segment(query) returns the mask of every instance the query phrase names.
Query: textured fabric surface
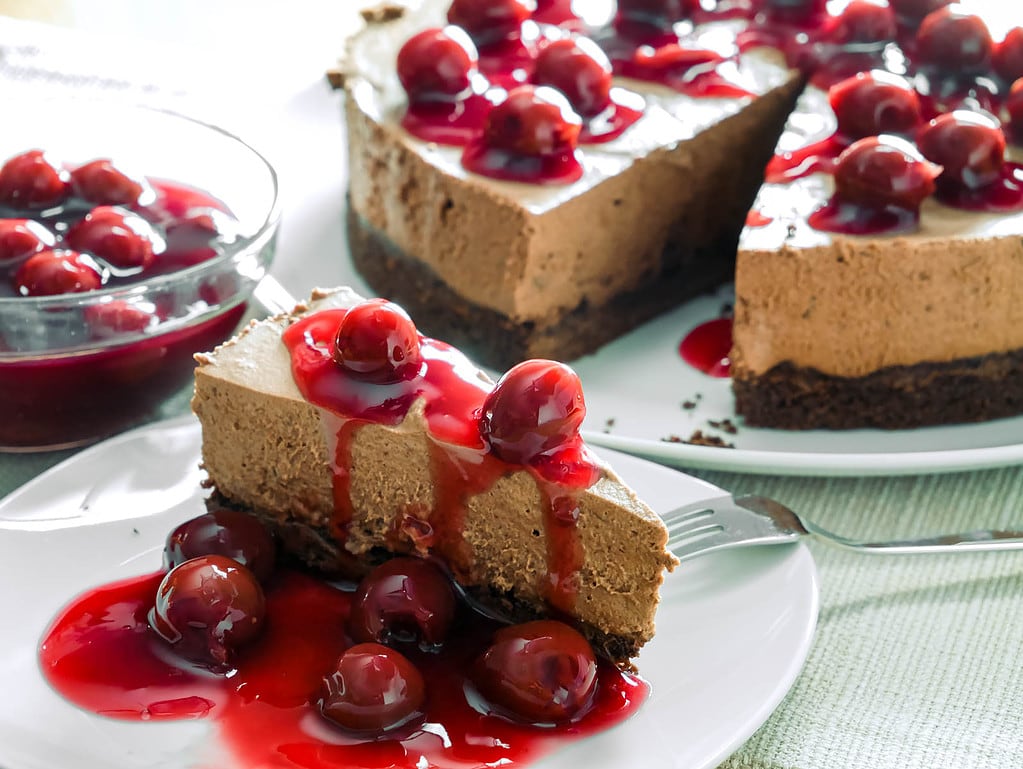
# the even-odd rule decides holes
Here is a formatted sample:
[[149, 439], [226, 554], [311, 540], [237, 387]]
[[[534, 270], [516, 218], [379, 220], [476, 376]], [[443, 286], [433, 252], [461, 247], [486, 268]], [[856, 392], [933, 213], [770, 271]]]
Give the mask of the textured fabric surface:
[[[724, 766], [728, 769], [1003, 769], [1023, 768], [1023, 551], [948, 555], [878, 556], [848, 553], [812, 541], [811, 546], [821, 577], [821, 612], [815, 642], [806, 666], [789, 695], [768, 721]], [[885, 479], [776, 478], [705, 472], [698, 475], [725, 488], [775, 497], [830, 530], [856, 538], [883, 539], [992, 528], [1023, 527], [1023, 467], [970, 473]]]

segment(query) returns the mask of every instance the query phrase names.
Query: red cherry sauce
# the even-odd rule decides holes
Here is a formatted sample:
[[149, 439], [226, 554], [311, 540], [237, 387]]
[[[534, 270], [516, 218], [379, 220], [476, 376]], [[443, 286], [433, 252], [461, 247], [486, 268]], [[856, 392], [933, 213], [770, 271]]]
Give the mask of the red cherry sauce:
[[707, 321], [695, 327], [684, 337], [679, 346], [679, 353], [683, 360], [694, 368], [710, 376], [718, 378], [727, 378], [730, 374], [730, 353], [732, 345], [732, 317], [723, 317]]
[[619, 137], [643, 116], [644, 103], [642, 98], [628, 92], [623, 93], [618, 89], [613, 89], [611, 95], [611, 104], [599, 114], [588, 118], [584, 117], [578, 141], [582, 145], [607, 143]]
[[950, 206], [971, 211], [1002, 213], [1011, 213], [1023, 210], [1023, 164], [1006, 162], [1002, 168], [1000, 178], [994, 182], [977, 189], [970, 189], [960, 184], [943, 184], [939, 177], [935, 196], [938, 201]]
[[769, 225], [774, 219], [755, 209], [751, 209], [748, 213], [745, 222], [745, 227], [757, 228]]
[[299, 767], [306, 769], [415, 769], [423, 765], [466, 768], [490, 765], [521, 765], [550, 752], [566, 742], [602, 731], [630, 716], [646, 698], [649, 688], [641, 679], [621, 672], [605, 661], [598, 662], [598, 691], [593, 705], [577, 722], [556, 727], [519, 724], [475, 710], [467, 697], [469, 664], [485, 649], [498, 624], [464, 608], [441, 654], [411, 648], [401, 649], [424, 674], [427, 696], [425, 722], [383, 739], [345, 732], [320, 717], [316, 705], [322, 678], [334, 670], [338, 657], [351, 643], [343, 630], [353, 594], [297, 572], [281, 571], [267, 585], [267, 618], [265, 634], [238, 654], [237, 667], [230, 675], [216, 675], [179, 657], [146, 624], [162, 574], [144, 576], [97, 588], [73, 600], [46, 632], [39, 651], [43, 676], [63, 697], [86, 711], [127, 722], [209, 718], [238, 766]]
[[583, 168], [575, 150], [553, 155], [523, 155], [500, 148], [492, 147], [483, 141], [476, 141], [467, 146], [462, 156], [462, 165], [471, 172], [501, 180], [546, 185], [568, 184], [576, 181], [583, 176]]
[[817, 230], [839, 234], [854, 235], [891, 235], [915, 231], [919, 224], [919, 211], [889, 205], [873, 207], [848, 202], [837, 197], [833, 197], [808, 217], [808, 224]]
[[506, 39], [479, 46], [479, 70], [491, 83], [499, 88], [509, 89], [528, 82], [532, 75], [538, 50], [551, 28], [540, 26], [532, 21], [527, 21], [522, 26], [520, 31]]
[[720, 68], [728, 59], [715, 51], [692, 46], [669, 30], [663, 30], [648, 24], [618, 19], [613, 28], [601, 33], [597, 41], [608, 55], [616, 75], [659, 84], [693, 97], [719, 98], [739, 98], [755, 95], [737, 84], [729, 81]]
[[434, 101], [410, 102], [401, 121], [403, 127], [412, 135], [425, 141], [450, 146], [463, 146], [481, 135], [486, 121], [486, 116], [492, 105], [485, 95], [473, 92], [455, 101]]
[[785, 183], [817, 173], [833, 173], [837, 158], [850, 143], [837, 134], [789, 152], [775, 154], [769, 162], [765, 171], [765, 182], [770, 183]]
[[578, 592], [578, 573], [582, 563], [582, 549], [576, 524], [578, 495], [600, 478], [600, 469], [578, 436], [550, 454], [522, 467], [501, 460], [488, 451], [479, 431], [479, 417], [484, 400], [493, 385], [478, 378], [478, 370], [458, 350], [442, 342], [420, 336], [423, 365], [418, 376], [393, 384], [376, 384], [359, 379], [333, 361], [333, 340], [346, 310], [322, 310], [296, 322], [282, 336], [292, 356], [292, 374], [305, 399], [322, 409], [332, 447], [336, 537], [343, 543], [353, 514], [350, 492], [351, 445], [358, 431], [369, 424], [398, 425], [418, 398], [424, 400], [424, 414], [429, 431], [434, 501], [433, 510], [404, 510], [391, 525], [396, 538], [407, 537], [422, 554], [434, 553], [446, 561], [456, 576], [471, 559], [463, 534], [467, 500], [491, 487], [501, 477], [522, 468], [530, 472], [536, 480], [545, 501], [545, 532], [548, 543], [548, 600], [556, 609], [571, 610]]

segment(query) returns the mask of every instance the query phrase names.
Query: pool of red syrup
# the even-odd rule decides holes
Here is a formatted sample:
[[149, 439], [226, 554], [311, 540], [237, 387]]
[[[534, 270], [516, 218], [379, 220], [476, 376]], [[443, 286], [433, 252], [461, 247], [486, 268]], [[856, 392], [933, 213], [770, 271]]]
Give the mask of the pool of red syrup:
[[497, 624], [464, 607], [442, 653], [401, 648], [425, 675], [427, 698], [424, 723], [386, 738], [351, 734], [321, 718], [316, 705], [322, 678], [334, 670], [337, 658], [349, 644], [343, 629], [353, 594], [299, 572], [279, 571], [268, 586], [266, 632], [239, 655], [231, 675], [216, 675], [181, 659], [146, 624], [162, 574], [145, 575], [96, 588], [76, 598], [53, 623], [39, 647], [43, 676], [56, 691], [80, 708], [99, 715], [126, 721], [209, 720], [239, 767], [258, 766], [262, 769], [415, 769], [423, 765], [457, 768], [525, 764], [571, 741], [602, 731], [632, 715], [648, 695], [648, 684], [602, 661], [598, 665], [598, 688], [591, 707], [577, 722], [561, 726], [521, 724], [471, 706], [472, 690], [466, 674], [470, 662], [483, 651]]
[[732, 343], [732, 317], [721, 317], [700, 324], [687, 333], [679, 345], [679, 354], [684, 361], [694, 368], [712, 377], [727, 378], [730, 374], [730, 354]]

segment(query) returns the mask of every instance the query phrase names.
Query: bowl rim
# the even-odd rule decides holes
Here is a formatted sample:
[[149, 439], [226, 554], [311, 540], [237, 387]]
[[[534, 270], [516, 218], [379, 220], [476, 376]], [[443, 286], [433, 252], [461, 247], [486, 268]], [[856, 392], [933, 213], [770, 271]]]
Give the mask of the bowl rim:
[[90, 105], [106, 103], [120, 109], [146, 111], [185, 121], [209, 130], [238, 144], [252, 154], [269, 173], [273, 198], [261, 224], [253, 234], [237, 238], [223, 254], [183, 269], [155, 276], [146, 280], [83, 292], [75, 292], [43, 296], [16, 296], [0, 297], [0, 310], [17, 306], [39, 308], [64, 304], [84, 305], [146, 293], [150, 290], [162, 288], [218, 268], [263, 243], [279, 225], [282, 210], [280, 179], [275, 167], [263, 153], [239, 135], [209, 121], [188, 115], [174, 109], [140, 102], [89, 98]]

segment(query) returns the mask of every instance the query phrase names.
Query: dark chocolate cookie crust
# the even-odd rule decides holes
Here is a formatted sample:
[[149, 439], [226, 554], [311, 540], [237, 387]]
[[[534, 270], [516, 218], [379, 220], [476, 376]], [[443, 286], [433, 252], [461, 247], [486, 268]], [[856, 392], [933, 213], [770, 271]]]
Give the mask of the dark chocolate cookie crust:
[[977, 422], [1013, 416], [1023, 413], [1023, 349], [941, 363], [922, 363], [910, 366], [889, 367], [860, 378], [835, 377], [787, 362], [777, 365], [761, 376], [736, 378], [733, 382], [737, 410], [747, 425], [797, 430], [812, 429], [852, 429], [856, 428], [907, 429], [932, 425]]

